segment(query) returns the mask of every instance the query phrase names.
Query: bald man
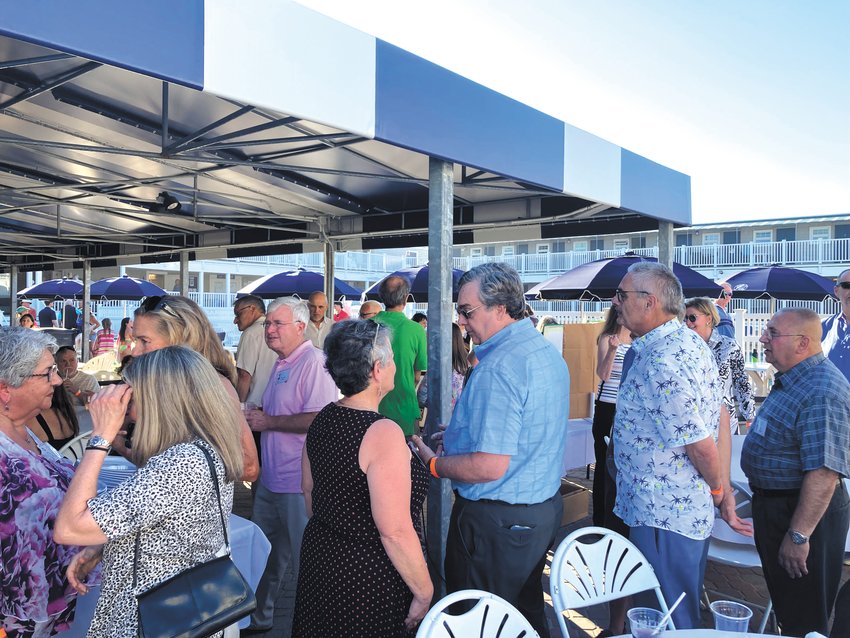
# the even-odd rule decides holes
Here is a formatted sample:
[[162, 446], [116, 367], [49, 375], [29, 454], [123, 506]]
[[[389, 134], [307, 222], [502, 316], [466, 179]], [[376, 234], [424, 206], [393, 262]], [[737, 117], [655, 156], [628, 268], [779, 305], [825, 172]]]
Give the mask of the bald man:
[[382, 311], [381, 304], [373, 300], [368, 300], [361, 305], [359, 311], [359, 319], [370, 319]]
[[827, 636], [829, 619], [840, 583], [845, 541], [850, 523], [850, 502], [841, 478], [850, 474], [850, 384], [834, 364], [824, 357], [821, 347], [821, 323], [817, 314], [807, 309], [782, 309], [772, 317], [760, 338], [766, 358], [778, 371], [774, 385], [752, 425], [743, 445], [741, 464], [752, 489], [754, 535], [774, 609], [784, 635], [802, 636], [814, 630]]
[[328, 302], [326, 295], [322, 292], [316, 291], [309, 296], [307, 304], [309, 312], [309, 320], [306, 326], [304, 334], [313, 344], [316, 348], [322, 349], [326, 337], [333, 325], [333, 321], [327, 316]]

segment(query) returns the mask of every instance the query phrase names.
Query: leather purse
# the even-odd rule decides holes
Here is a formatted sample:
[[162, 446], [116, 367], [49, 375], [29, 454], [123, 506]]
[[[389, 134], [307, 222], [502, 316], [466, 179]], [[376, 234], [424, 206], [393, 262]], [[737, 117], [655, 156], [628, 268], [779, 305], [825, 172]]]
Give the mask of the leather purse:
[[[224, 516], [215, 466], [208, 451], [198, 444], [208, 462], [218, 500], [227, 554], [189, 568], [137, 595], [138, 611], [138, 636], [144, 638], [201, 638], [212, 635], [253, 612], [256, 607], [256, 599], [253, 591], [231, 559], [227, 527]], [[137, 583], [137, 570], [140, 557], [140, 541], [137, 533], [133, 569], [133, 588]]]

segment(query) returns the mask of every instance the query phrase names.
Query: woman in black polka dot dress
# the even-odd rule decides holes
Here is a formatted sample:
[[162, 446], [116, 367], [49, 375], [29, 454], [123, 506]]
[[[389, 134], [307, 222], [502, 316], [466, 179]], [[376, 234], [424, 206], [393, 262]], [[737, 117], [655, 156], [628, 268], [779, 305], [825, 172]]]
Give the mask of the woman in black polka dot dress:
[[303, 537], [293, 631], [293, 638], [327, 638], [332, 636], [375, 638], [403, 636], [420, 622], [430, 605], [433, 589], [414, 520], [418, 523], [429, 480], [427, 469], [410, 453], [399, 425], [377, 413], [381, 398], [393, 388], [395, 370], [388, 328], [370, 321], [347, 320], [336, 324], [324, 343], [328, 370], [345, 398], [324, 408], [316, 417], [309, 430], [302, 462], [304, 492], [310, 519]]

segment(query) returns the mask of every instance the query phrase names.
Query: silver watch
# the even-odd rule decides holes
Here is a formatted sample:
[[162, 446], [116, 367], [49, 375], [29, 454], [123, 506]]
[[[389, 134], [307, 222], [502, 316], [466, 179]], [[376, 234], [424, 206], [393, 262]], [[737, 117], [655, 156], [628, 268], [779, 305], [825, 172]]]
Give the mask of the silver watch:
[[89, 440], [86, 446], [86, 450], [91, 449], [106, 451], [108, 452], [111, 448], [110, 442], [103, 437], [99, 435], [93, 435]]
[[788, 534], [795, 545], [801, 545], [805, 544], [809, 542], [809, 537], [796, 530], [788, 529]]

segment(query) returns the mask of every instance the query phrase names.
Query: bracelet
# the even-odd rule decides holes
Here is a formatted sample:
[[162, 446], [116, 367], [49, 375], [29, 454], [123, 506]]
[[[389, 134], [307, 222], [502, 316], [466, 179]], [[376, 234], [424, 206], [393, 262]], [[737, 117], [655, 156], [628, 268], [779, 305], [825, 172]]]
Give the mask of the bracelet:
[[723, 487], [721, 484], [721, 486], [714, 490], [710, 490], [710, 493], [712, 496], [721, 495], [723, 494]]
[[431, 473], [433, 477], [439, 479], [441, 478], [437, 472], [436, 465], [437, 457], [435, 456], [430, 459], [429, 464], [429, 468]]
[[102, 451], [108, 453], [111, 449], [108, 447], [93, 445], [87, 445], [85, 449], [86, 451], [91, 450]]

